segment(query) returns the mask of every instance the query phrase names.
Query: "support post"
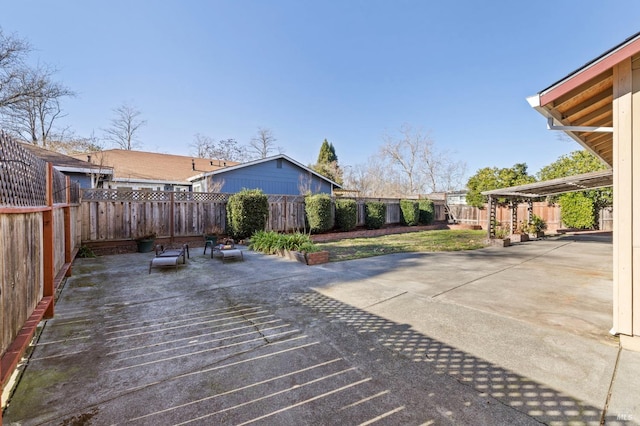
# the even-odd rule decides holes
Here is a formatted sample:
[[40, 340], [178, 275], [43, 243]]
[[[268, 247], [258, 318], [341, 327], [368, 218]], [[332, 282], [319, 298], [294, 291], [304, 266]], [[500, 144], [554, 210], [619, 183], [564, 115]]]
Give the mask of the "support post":
[[[170, 243], [173, 244], [174, 242], [174, 228], [175, 218], [174, 220], [175, 214], [175, 198], [173, 190], [170, 194]], [[206, 229], [205, 232], [206, 234]]]
[[[55, 255], [54, 232], [53, 195], [53, 163], [47, 163], [46, 195], [47, 209], [42, 213], [43, 217], [43, 297], [53, 297], [55, 290], [54, 286], [55, 280], [55, 267], [54, 263]], [[54, 315], [54, 304], [53, 300], [48, 306], [44, 314], [44, 318], [52, 318]]]
[[492, 197], [493, 196], [488, 196], [488, 208], [487, 221], [488, 219], [487, 228], [487, 239], [491, 239], [495, 237], [496, 213], [496, 206]]
[[73, 260], [72, 257], [72, 253], [71, 216], [70, 209], [71, 199], [70, 188], [71, 184], [70, 177], [66, 175], [66, 205], [63, 209], [64, 217], [64, 231], [65, 253], [65, 263], [70, 265], [69, 266], [65, 274], [66, 278], [72, 275], [72, 270], [71, 264]]

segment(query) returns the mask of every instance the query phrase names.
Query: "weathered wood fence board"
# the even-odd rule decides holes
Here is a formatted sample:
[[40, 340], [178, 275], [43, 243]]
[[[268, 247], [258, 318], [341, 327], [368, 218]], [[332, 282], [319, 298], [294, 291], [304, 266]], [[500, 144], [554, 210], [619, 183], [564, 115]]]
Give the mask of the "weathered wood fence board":
[[0, 263], [0, 351], [2, 358], [0, 373], [0, 382], [4, 385], [24, 352], [42, 315], [52, 315], [55, 287], [67, 271], [73, 256], [81, 241], [80, 231], [82, 224], [78, 202], [80, 193], [78, 185], [46, 163], [29, 152], [5, 134], [0, 131], [0, 153], [3, 161], [0, 165], [0, 248], [2, 255]]
[[2, 314], [0, 319], [1, 329], [0, 354], [5, 351], [33, 311], [43, 295], [43, 263], [41, 213], [26, 213], [24, 214], [0, 215], [0, 249], [3, 254], [3, 259], [1, 271], [2, 278], [1, 309]]
[[[226, 202], [229, 194], [181, 193], [161, 192], [145, 192], [109, 190], [84, 190], [81, 204], [83, 221], [82, 234], [82, 242], [126, 240], [153, 233], [161, 238], [174, 237], [191, 237], [208, 233], [223, 233], [226, 226]], [[282, 232], [306, 231], [306, 216], [303, 196], [287, 196], [269, 195], [269, 214], [266, 229]], [[386, 224], [396, 224], [401, 222], [401, 212], [398, 199], [372, 199], [386, 204]], [[365, 203], [370, 199], [356, 199], [358, 210], [357, 226], [365, 225]], [[442, 215], [443, 209], [436, 204], [436, 218]]]

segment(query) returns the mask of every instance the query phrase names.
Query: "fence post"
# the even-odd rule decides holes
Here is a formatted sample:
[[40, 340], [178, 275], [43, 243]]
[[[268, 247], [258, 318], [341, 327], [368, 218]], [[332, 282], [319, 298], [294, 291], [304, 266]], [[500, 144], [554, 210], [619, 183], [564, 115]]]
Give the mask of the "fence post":
[[65, 180], [66, 194], [66, 205], [63, 209], [64, 217], [64, 233], [65, 255], [65, 263], [69, 265], [65, 274], [66, 278], [72, 275], [72, 268], [71, 264], [72, 260], [72, 246], [71, 223], [71, 212], [70, 214], [71, 206], [70, 208], [71, 200], [71, 181], [69, 176], [66, 176]]
[[174, 193], [173, 191], [169, 193], [170, 211], [170, 244], [174, 244], [174, 224], [175, 218], [174, 220], [175, 210], [175, 202]]
[[44, 318], [52, 318], [54, 315], [54, 304], [53, 299], [54, 293], [55, 269], [54, 260], [55, 252], [54, 235], [53, 192], [53, 164], [49, 162], [47, 164], [46, 185], [46, 198], [47, 208], [43, 212], [43, 297], [51, 297], [51, 301], [48, 306], [44, 314]]
[[288, 231], [288, 226], [287, 207], [287, 197], [285, 194], [284, 199], [284, 232], [287, 233]]

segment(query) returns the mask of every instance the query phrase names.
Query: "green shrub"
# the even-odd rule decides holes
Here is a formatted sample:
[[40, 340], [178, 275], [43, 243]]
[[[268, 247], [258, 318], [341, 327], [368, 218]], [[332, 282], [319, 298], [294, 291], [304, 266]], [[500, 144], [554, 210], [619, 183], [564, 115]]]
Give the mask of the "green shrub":
[[328, 231], [333, 227], [332, 220], [332, 204], [330, 196], [326, 194], [316, 194], [314, 195], [309, 195], [305, 197], [305, 211], [308, 224], [309, 224], [310, 232], [315, 233], [319, 233]]
[[587, 229], [595, 228], [595, 216], [594, 200], [579, 192], [562, 194], [559, 198], [559, 203], [561, 207], [562, 221], [568, 228]]
[[268, 197], [258, 189], [244, 189], [239, 192], [230, 196], [226, 207], [227, 213], [227, 226], [228, 232], [233, 238], [240, 239], [246, 238], [258, 231], [265, 229], [267, 223], [269, 212], [269, 208]]
[[534, 214], [533, 214], [531, 218], [531, 223], [529, 224], [531, 232], [532, 233], [541, 232], [546, 230], [547, 228], [547, 224], [545, 220], [538, 216]]
[[380, 229], [385, 224], [386, 218], [386, 204], [382, 202], [365, 202], [365, 226], [369, 229]]
[[432, 201], [428, 199], [422, 199], [418, 201], [419, 209], [419, 223], [425, 225], [429, 225], [433, 222], [434, 218], [434, 205]]
[[336, 199], [335, 204], [335, 226], [342, 231], [349, 231], [355, 228], [357, 224], [357, 202], [352, 199]]
[[419, 204], [417, 201], [409, 200], [400, 200], [401, 221], [404, 225], [413, 226], [418, 225], [420, 211], [419, 208]]
[[274, 231], [256, 231], [251, 237], [249, 247], [255, 251], [267, 254], [275, 254], [280, 250], [288, 250], [306, 252], [315, 252], [320, 250], [311, 240], [310, 236], [302, 233], [286, 234], [280, 234]]

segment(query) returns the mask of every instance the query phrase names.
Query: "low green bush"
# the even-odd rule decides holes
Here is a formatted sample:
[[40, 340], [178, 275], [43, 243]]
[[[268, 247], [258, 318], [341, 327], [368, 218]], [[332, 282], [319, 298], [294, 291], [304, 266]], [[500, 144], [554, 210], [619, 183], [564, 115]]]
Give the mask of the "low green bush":
[[332, 217], [332, 204], [330, 196], [326, 194], [316, 194], [314, 195], [309, 195], [305, 197], [305, 211], [308, 224], [309, 224], [310, 232], [315, 233], [320, 233], [325, 232], [333, 228]]
[[365, 202], [365, 224], [366, 228], [371, 229], [380, 229], [385, 224], [386, 218], [386, 204], [382, 202]]
[[268, 197], [259, 189], [244, 189], [239, 192], [230, 196], [226, 207], [227, 213], [227, 229], [229, 234], [236, 239], [243, 239], [248, 237], [257, 231], [264, 230], [267, 223], [269, 212], [269, 208]]
[[418, 201], [419, 211], [419, 223], [425, 225], [429, 225], [433, 222], [434, 218], [434, 205], [432, 201], [428, 199], [422, 199]]
[[357, 202], [352, 199], [336, 199], [335, 204], [335, 226], [342, 231], [349, 231], [357, 227]]
[[305, 252], [315, 252], [320, 250], [312, 241], [309, 235], [303, 233], [281, 234], [274, 231], [256, 231], [251, 237], [249, 247], [255, 251], [267, 254], [275, 254], [281, 250], [287, 250]]
[[419, 208], [419, 204], [417, 201], [409, 200], [400, 200], [401, 221], [405, 225], [410, 226], [414, 226], [418, 224], [420, 211]]

